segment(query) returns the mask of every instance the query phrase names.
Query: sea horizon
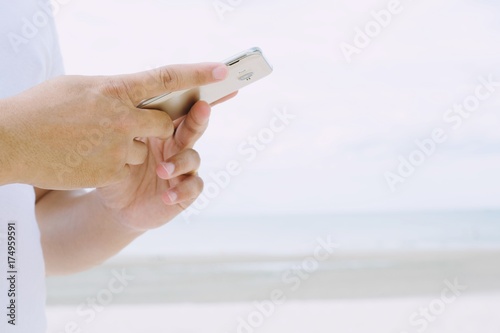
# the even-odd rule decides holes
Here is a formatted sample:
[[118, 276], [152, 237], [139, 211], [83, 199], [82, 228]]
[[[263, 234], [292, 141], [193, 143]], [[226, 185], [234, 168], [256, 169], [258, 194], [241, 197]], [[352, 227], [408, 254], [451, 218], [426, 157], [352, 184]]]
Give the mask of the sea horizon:
[[500, 210], [466, 210], [460, 211], [393, 212], [375, 213], [309, 214], [206, 216], [201, 216], [188, 222], [179, 218], [158, 229], [150, 231], [122, 251], [114, 260], [138, 257], [179, 257], [256, 256], [300, 256], [309, 254], [319, 239], [330, 238], [338, 244], [338, 250], [342, 252], [385, 251], [402, 250], [407, 251], [453, 249], [500, 249]]

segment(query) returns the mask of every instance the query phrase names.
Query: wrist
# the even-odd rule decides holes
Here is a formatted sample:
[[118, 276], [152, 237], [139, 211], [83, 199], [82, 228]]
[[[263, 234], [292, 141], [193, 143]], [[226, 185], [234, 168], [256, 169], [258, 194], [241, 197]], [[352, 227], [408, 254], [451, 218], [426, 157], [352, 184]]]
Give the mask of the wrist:
[[105, 204], [97, 191], [95, 190], [88, 194], [92, 196], [93, 206], [101, 212], [100, 215], [104, 217], [103, 221], [108, 224], [108, 227], [113, 229], [117, 233], [121, 234], [126, 238], [132, 240], [140, 236], [146, 232], [146, 230], [138, 229], [133, 227], [126, 222], [126, 218], [123, 215], [122, 210], [118, 208], [117, 209], [110, 207]]

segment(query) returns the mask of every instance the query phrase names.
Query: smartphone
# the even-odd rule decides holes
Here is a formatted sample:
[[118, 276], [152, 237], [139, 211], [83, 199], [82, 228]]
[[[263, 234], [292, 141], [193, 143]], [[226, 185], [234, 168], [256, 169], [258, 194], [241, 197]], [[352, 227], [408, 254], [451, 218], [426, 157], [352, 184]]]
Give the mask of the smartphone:
[[262, 78], [268, 75], [273, 71], [272, 67], [265, 58], [260, 48], [254, 47], [236, 55], [224, 61], [229, 70], [227, 78], [222, 81], [186, 90], [171, 92], [142, 101], [137, 108], [156, 109], [164, 111], [168, 113], [172, 119], [176, 119], [188, 113], [192, 106], [199, 100], [203, 100], [210, 104]]

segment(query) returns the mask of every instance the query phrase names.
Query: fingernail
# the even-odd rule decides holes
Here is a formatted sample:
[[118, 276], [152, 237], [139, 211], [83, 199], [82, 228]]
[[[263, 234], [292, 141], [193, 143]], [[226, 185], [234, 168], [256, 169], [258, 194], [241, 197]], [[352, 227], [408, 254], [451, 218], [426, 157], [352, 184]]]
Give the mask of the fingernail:
[[222, 80], [226, 78], [228, 71], [226, 66], [224, 65], [222, 65], [215, 68], [212, 73], [213, 74], [213, 78], [217, 80]]
[[162, 163], [162, 166], [166, 172], [168, 176], [170, 176], [174, 173], [175, 169], [175, 165], [172, 163]]
[[176, 202], [178, 196], [177, 195], [174, 191], [167, 191], [167, 193], [166, 193], [171, 203]]

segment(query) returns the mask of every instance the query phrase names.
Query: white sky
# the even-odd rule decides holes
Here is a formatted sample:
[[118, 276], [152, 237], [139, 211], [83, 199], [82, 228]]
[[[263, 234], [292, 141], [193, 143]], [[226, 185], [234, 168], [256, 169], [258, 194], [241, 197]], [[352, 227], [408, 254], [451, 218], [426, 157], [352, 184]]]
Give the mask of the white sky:
[[[244, 171], [209, 205], [208, 213], [272, 213], [479, 208], [498, 208], [500, 195], [500, 137], [498, 111], [500, 104], [500, 88], [456, 131], [441, 119], [446, 110], [473, 93], [479, 76], [492, 75], [500, 81], [500, 22], [498, 18], [500, 4], [492, 1], [453, 0], [419, 1], [401, 0], [403, 9], [371, 44], [348, 65], [338, 47], [343, 42], [352, 43], [355, 27], [362, 27], [372, 19], [369, 12], [384, 9], [389, 1], [371, 0], [343, 1], [243, 1], [220, 21], [211, 1], [109, 0], [72, 0], [62, 8], [56, 17], [68, 74], [114, 74], [144, 70], [164, 64], [219, 60], [252, 46], [260, 46], [276, 70], [271, 76], [241, 92], [237, 98], [215, 109], [210, 129], [198, 146], [203, 159], [202, 175], [221, 169], [230, 159], [243, 160], [236, 147], [250, 135], [254, 135], [268, 124], [274, 108], [285, 108], [298, 117], [251, 163], [244, 163]], [[434, 127], [443, 127], [450, 138], [393, 194], [384, 180], [384, 173], [396, 169], [398, 155], [408, 156], [415, 147], [414, 140], [428, 138]]]

